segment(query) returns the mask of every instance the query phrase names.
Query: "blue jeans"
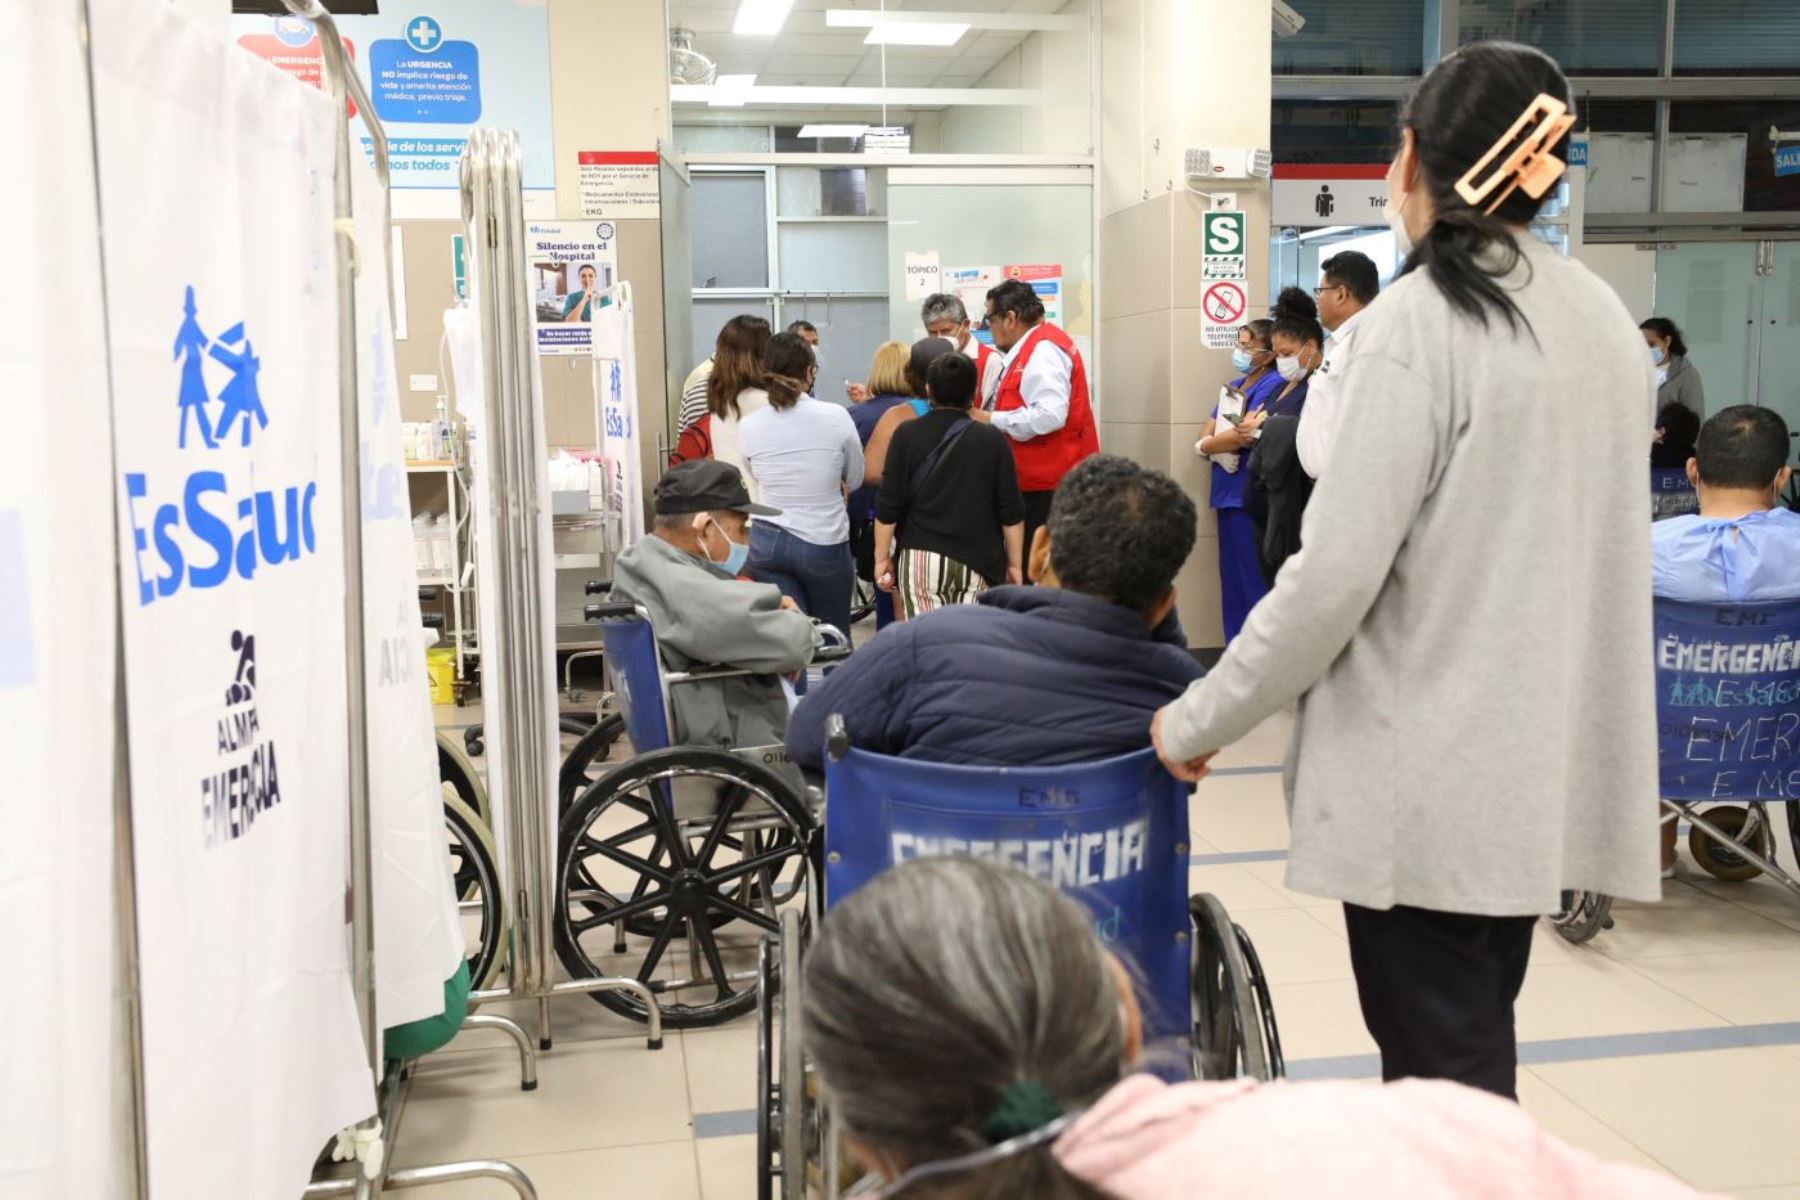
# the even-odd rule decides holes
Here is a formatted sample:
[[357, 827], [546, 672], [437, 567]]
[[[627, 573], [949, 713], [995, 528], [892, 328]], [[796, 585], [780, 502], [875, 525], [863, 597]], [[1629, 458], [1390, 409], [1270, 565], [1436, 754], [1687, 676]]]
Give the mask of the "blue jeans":
[[804, 540], [775, 525], [760, 520], [752, 524], [747, 569], [752, 580], [774, 584], [809, 616], [838, 628], [848, 638], [854, 573], [854, 564], [848, 540], [834, 545], [818, 545]]

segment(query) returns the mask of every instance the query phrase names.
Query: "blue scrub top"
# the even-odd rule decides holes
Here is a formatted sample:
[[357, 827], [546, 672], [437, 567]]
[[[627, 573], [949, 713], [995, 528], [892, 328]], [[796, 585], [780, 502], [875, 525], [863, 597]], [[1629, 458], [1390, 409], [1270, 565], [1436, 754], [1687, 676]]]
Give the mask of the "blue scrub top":
[[[1215, 461], [1211, 467], [1210, 507], [1217, 509], [1242, 508], [1247, 479], [1246, 469], [1249, 450], [1240, 452], [1239, 470], [1231, 473]], [[1245, 377], [1231, 381], [1230, 387], [1246, 392], [1246, 414], [1262, 409], [1267, 402], [1279, 394], [1285, 383], [1277, 371], [1269, 370], [1247, 389], [1243, 386]], [[1216, 404], [1211, 416], [1216, 420], [1218, 413]]]
[[1746, 603], [1800, 599], [1800, 514], [1781, 507], [1730, 521], [1690, 514], [1662, 520], [1653, 525], [1653, 595], [1688, 602]]

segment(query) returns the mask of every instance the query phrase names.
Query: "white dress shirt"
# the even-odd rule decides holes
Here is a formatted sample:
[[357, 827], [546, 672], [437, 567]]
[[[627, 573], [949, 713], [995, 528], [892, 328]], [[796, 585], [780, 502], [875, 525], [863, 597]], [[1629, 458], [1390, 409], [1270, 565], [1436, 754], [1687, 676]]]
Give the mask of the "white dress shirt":
[[972, 336], [961, 350], [966, 357], [977, 364], [979, 375], [976, 402], [980, 408], [990, 409], [994, 401], [1006, 362], [1006, 355], [991, 347], [984, 370], [980, 363], [980, 342]]
[[1366, 309], [1350, 316], [1329, 337], [1323, 364], [1309, 379], [1307, 399], [1302, 411], [1296, 436], [1299, 459], [1305, 472], [1315, 480], [1320, 477], [1327, 463], [1333, 442], [1343, 418], [1342, 399], [1342, 376], [1355, 352], [1355, 333]]
[[[1068, 418], [1073, 364], [1072, 358], [1053, 344], [1047, 344], [1041, 353], [1032, 354], [1023, 368], [1020, 385], [1023, 407], [1014, 410], [994, 411], [991, 424], [1015, 440], [1025, 441], [1054, 432], [1063, 427]], [[1039, 337], [1040, 325], [1027, 332], [1005, 357], [1002, 371], [1010, 370], [1017, 357], [1030, 353], [1030, 348]]]

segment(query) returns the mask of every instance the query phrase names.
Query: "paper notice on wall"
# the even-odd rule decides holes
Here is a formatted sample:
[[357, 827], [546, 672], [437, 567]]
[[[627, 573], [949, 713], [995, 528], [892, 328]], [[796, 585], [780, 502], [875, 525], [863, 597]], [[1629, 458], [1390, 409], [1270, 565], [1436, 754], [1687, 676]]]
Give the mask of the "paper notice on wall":
[[1060, 264], [1009, 264], [1002, 268], [1003, 278], [1020, 280], [1030, 285], [1045, 309], [1045, 320], [1060, 327], [1063, 323], [1063, 299], [1062, 270]]
[[534, 301], [538, 352], [545, 355], [589, 355], [591, 347], [591, 324], [595, 310], [611, 302], [603, 293], [617, 282], [616, 229], [611, 221], [553, 221], [527, 223], [526, 246]]
[[922, 301], [931, 295], [939, 292], [942, 276], [938, 253], [935, 249], [921, 252], [906, 251], [905, 256], [905, 294], [908, 301]]
[[659, 163], [657, 151], [581, 151], [578, 155], [581, 214], [584, 218], [606, 218], [614, 220], [632, 218], [657, 218], [659, 214]]
[[987, 291], [1001, 281], [1001, 267], [987, 266], [945, 268], [941, 271], [940, 286], [943, 291], [956, 295], [963, 303], [977, 338], [987, 344], [992, 345], [991, 335], [987, 332], [985, 319]]

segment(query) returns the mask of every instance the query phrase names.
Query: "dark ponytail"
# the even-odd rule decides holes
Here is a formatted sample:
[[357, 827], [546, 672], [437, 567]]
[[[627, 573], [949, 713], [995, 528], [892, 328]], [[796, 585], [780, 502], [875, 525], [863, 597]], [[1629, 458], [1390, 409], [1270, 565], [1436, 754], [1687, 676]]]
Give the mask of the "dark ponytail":
[[1686, 357], [1689, 351], [1679, 329], [1672, 320], [1660, 317], [1652, 317], [1641, 323], [1640, 329], [1653, 333], [1669, 342], [1669, 354], [1675, 357]]
[[1296, 287], [1282, 289], [1274, 307], [1271, 334], [1278, 333], [1301, 342], [1314, 341], [1322, 347], [1325, 340], [1325, 332], [1318, 319], [1318, 311], [1315, 299], [1304, 290]]
[[[1487, 327], [1490, 315], [1499, 315], [1514, 330], [1529, 323], [1500, 281], [1517, 267], [1523, 254], [1512, 227], [1528, 225], [1544, 203], [1521, 188], [1514, 189], [1491, 215], [1468, 204], [1456, 190], [1456, 183], [1500, 140], [1537, 96], [1545, 93], [1574, 107], [1570, 85], [1555, 61], [1537, 49], [1509, 42], [1485, 41], [1465, 46], [1440, 62], [1419, 86], [1403, 114], [1402, 125], [1413, 132], [1419, 179], [1434, 206], [1434, 223], [1405, 262], [1402, 275], [1422, 268], [1456, 310]], [[1569, 152], [1566, 133], [1548, 152], [1565, 161]], [[1494, 161], [1503, 161], [1519, 143], [1508, 143]]]
[[808, 375], [816, 361], [809, 343], [797, 333], [783, 332], [770, 338], [764, 360], [765, 372], [763, 385], [768, 394], [771, 406], [778, 410], [791, 409], [810, 387]]

